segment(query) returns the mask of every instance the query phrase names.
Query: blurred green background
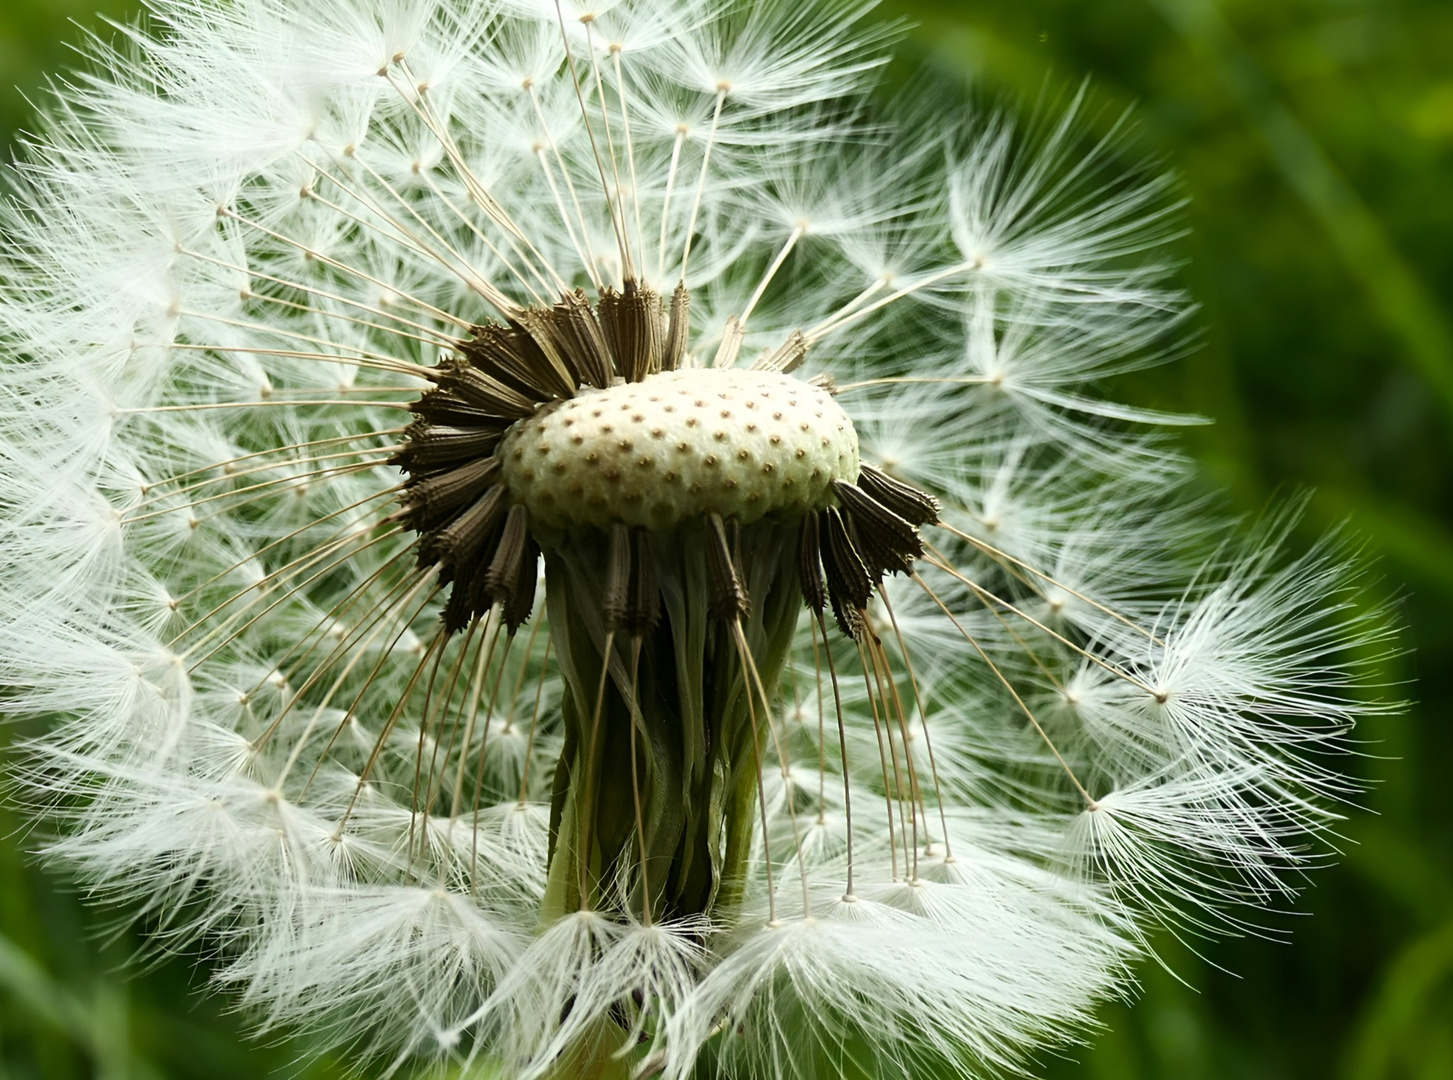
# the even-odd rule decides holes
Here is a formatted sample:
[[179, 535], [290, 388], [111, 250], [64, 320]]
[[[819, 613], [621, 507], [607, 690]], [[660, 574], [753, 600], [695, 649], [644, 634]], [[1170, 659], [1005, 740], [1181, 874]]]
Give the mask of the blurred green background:
[[[1368, 756], [1356, 766], [1376, 786], [1346, 826], [1347, 849], [1335, 869], [1315, 875], [1299, 906], [1314, 917], [1281, 919], [1292, 944], [1247, 940], [1212, 943], [1200, 957], [1169, 941], [1162, 944], [1176, 977], [1147, 966], [1141, 1001], [1105, 1010], [1106, 1034], [1041, 1071], [1056, 1080], [1453, 1080], [1453, 784], [1445, 771], [1453, 758], [1453, 380], [1453, 4], [1446, 0], [887, 0], [881, 10], [916, 22], [901, 52], [906, 65], [927, 63], [993, 94], [1025, 99], [1090, 77], [1106, 123], [1134, 103], [1140, 147], [1162, 157], [1179, 173], [1190, 202], [1184, 283], [1201, 304], [1202, 345], [1187, 359], [1121, 388], [1139, 403], [1211, 415], [1217, 422], [1187, 435], [1210, 476], [1248, 514], [1288, 491], [1315, 489], [1304, 539], [1348, 517], [1378, 558], [1388, 592], [1398, 594], [1411, 650], [1384, 671], [1416, 702], [1410, 715], [1367, 725]], [[194, 992], [205, 976], [179, 961], [132, 973], [136, 939], [23, 858], [19, 821], [0, 808], [0, 1079], [336, 1077], [344, 1070], [294, 1044], [249, 1042], [222, 1002]], [[0, 133], [8, 139], [28, 124], [27, 96], [73, 60], [67, 46], [105, 15], [129, 18], [139, 5], [123, 0], [0, 0]]]

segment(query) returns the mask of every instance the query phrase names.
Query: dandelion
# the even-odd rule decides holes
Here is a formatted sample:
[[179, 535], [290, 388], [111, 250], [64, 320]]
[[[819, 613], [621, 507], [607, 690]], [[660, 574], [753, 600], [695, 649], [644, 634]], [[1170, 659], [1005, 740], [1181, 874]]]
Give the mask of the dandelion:
[[95, 71], [59, 89], [4, 215], [4, 675], [7, 713], [48, 719], [24, 766], [58, 828], [47, 852], [150, 923], [164, 948], [206, 947], [221, 983], [269, 1025], [309, 1030], [386, 1073], [438, 1059], [487, 1076], [871, 1076], [996, 1075], [1085, 1030], [1099, 1001], [1127, 990], [1150, 932], [1237, 931], [1292, 894], [1350, 786], [1327, 762], [1366, 703], [1356, 651], [1381, 637], [1334, 545], [1291, 559], [1277, 555], [1290, 515], [1242, 537], [1198, 505], [1159, 416], [1099, 399], [1098, 380], [1173, 353], [1187, 311], [1162, 246], [1177, 231], [1170, 183], [1078, 133], [1079, 98], [1022, 126], [959, 106], [881, 107], [868, 96], [888, 38], [864, 5], [530, 0], [154, 0], [150, 27], [92, 47]]

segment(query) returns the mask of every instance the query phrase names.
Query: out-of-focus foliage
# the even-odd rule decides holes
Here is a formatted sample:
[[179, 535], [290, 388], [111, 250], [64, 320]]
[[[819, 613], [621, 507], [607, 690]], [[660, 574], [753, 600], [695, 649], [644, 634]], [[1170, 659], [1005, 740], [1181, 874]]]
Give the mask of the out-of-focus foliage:
[[132, 17], [141, 5], [134, 0], [8, 0], [0, 6], [0, 132], [8, 141], [15, 133], [29, 127], [32, 105], [48, 75], [60, 75], [75, 62], [74, 48], [88, 31], [109, 37], [111, 33], [102, 20]]
[[[1348, 518], [1401, 602], [1410, 653], [1386, 668], [1385, 678], [1417, 703], [1411, 715], [1371, 726], [1361, 773], [1376, 786], [1349, 820], [1340, 865], [1313, 878], [1303, 905], [1314, 917], [1278, 920], [1295, 942], [1159, 943], [1171, 972], [1148, 966], [1139, 1003], [1106, 1010], [1107, 1031], [1070, 1061], [1043, 1062], [1055, 1080], [1453, 1080], [1453, 802], [1445, 769], [1453, 760], [1453, 562], [1453, 5], [1446, 0], [884, 0], [884, 14], [913, 19], [895, 79], [924, 61], [991, 98], [1031, 102], [1089, 77], [1099, 109], [1087, 115], [1106, 129], [1134, 105], [1136, 151], [1159, 156], [1181, 176], [1189, 202], [1184, 283], [1202, 304], [1200, 346], [1181, 363], [1139, 376], [1120, 392], [1144, 404], [1213, 415], [1217, 422], [1187, 435], [1212, 480], [1248, 515], [1290, 491], [1313, 487], [1306, 538]], [[303, 1047], [245, 1042], [242, 1021], [195, 991], [204, 976], [176, 961], [130, 975], [136, 937], [106, 934], [107, 916], [26, 863], [16, 818], [0, 815], [0, 970], [0, 1079], [334, 1077], [343, 1071], [329, 1062], [302, 1068]], [[70, 61], [62, 42], [80, 38], [69, 17], [108, 33], [92, 14], [130, 15], [130, 0], [2, 0], [0, 17], [0, 135], [26, 127], [28, 94]]]

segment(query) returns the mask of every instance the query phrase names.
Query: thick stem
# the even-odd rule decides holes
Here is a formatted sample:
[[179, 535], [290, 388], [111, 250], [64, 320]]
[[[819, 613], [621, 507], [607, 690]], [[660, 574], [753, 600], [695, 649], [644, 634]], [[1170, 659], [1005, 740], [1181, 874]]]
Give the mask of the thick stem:
[[[606, 641], [607, 542], [601, 533], [589, 532], [545, 538], [547, 594], [553, 645], [563, 678], [564, 750], [557, 768], [552, 811], [551, 861], [541, 924], [582, 908], [656, 920], [706, 914], [717, 922], [731, 922], [748, 888], [756, 812], [756, 767], [745, 676], [726, 623], [713, 616], [706, 529], [683, 525], [652, 544], [661, 594], [662, 619], [642, 639], [632, 699], [633, 640], [616, 633], [599, 715], [596, 708]], [[763, 520], [742, 529], [736, 557], [753, 605], [742, 621], [747, 643], [769, 693], [774, 693], [790, 648], [801, 606], [795, 554], [799, 523]], [[771, 722], [759, 708], [758, 724]], [[641, 874], [642, 851], [649, 863]]]

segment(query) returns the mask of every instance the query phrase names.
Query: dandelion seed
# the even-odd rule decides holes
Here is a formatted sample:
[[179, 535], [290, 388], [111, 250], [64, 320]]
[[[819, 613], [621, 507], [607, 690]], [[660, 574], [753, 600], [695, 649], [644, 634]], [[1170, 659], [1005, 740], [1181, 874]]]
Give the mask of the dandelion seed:
[[270, 1024], [309, 1028], [387, 1069], [438, 1058], [508, 1074], [827, 1076], [848, 1060], [871, 1076], [992, 1075], [1080, 1032], [1100, 1000], [1123, 991], [1150, 928], [1240, 927], [1291, 893], [1351, 787], [1325, 760], [1367, 705], [1355, 652], [1384, 633], [1351, 605], [1355, 581], [1332, 545], [1296, 560], [1276, 555], [1288, 518], [1239, 540], [1182, 493], [1185, 468], [1154, 428], [1176, 421], [1095, 398], [1095, 379], [1167, 356], [1187, 308], [1158, 249], [1177, 229], [1164, 180], [1116, 170], [1114, 142], [1078, 138], [1079, 97], [1039, 125], [954, 111], [954, 127], [868, 101], [886, 37], [859, 8], [768, 2], [723, 12], [698, 0], [582, 4], [524, 0], [156, 0], [153, 30], [92, 51], [101, 74], [60, 92], [44, 135], [15, 169], [18, 198], [4, 210], [3, 659], [7, 711], [51, 722], [30, 748], [26, 777], [63, 823], [50, 854], [160, 923], [164, 942], [216, 942], [220, 978]]

